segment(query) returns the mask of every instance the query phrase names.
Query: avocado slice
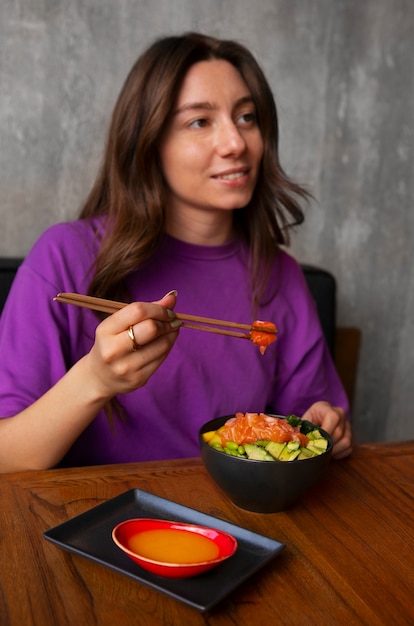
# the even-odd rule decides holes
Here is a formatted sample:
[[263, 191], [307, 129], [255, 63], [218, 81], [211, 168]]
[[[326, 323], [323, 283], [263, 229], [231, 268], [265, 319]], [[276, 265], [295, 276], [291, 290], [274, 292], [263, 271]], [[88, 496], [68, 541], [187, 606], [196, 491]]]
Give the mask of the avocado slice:
[[266, 451], [270, 453], [274, 459], [278, 459], [281, 453], [286, 446], [286, 443], [272, 442], [271, 440], [266, 446]]
[[314, 452], [309, 448], [308, 447], [304, 448], [303, 447], [300, 449], [300, 453], [297, 458], [299, 460], [303, 459], [307, 459], [317, 455], [318, 454]]
[[294, 460], [299, 456], [300, 452], [300, 448], [299, 448], [292, 450], [288, 449], [288, 443], [281, 453], [278, 458], [279, 461], [289, 461]]
[[244, 446], [245, 451], [249, 459], [258, 460], [274, 461], [275, 460], [272, 455], [271, 455], [262, 447], [251, 444], [246, 443]]
[[300, 446], [299, 442], [297, 441], [292, 440], [287, 443], [287, 448], [291, 451], [298, 450]]
[[313, 437], [315, 440], [319, 440], [324, 439], [324, 438], [320, 432], [318, 428], [316, 428], [312, 431]]
[[309, 442], [306, 448], [306, 449], [310, 450], [316, 454], [317, 455], [321, 454], [326, 450], [328, 441], [324, 440], [326, 441], [326, 445], [323, 447], [315, 445], [316, 442], [315, 441]]
[[328, 442], [326, 439], [322, 438], [320, 439], [315, 439], [312, 443], [313, 446], [323, 451], [325, 451], [326, 450], [328, 446]]

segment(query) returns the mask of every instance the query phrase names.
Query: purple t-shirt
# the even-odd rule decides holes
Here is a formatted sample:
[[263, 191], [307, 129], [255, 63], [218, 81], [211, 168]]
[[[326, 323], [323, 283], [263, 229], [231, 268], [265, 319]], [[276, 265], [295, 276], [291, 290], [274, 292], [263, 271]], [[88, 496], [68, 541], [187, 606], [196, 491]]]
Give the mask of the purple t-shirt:
[[[285, 252], [280, 252], [273, 266], [271, 281], [275, 288], [273, 297], [256, 312], [255, 319], [273, 321], [278, 327], [278, 338], [262, 356], [256, 346], [245, 340], [182, 328], [171, 353], [142, 389], [117, 397], [127, 417], [124, 421], [118, 420], [111, 426], [104, 411], [100, 412], [67, 453], [60, 465], [73, 466], [199, 456], [197, 434], [201, 425], [210, 419], [240, 411], [260, 412], [267, 409], [280, 414], [294, 413], [300, 415], [316, 400], [326, 400], [348, 411], [348, 402], [325, 343], [315, 306], [298, 263]], [[99, 245], [96, 233], [99, 220], [81, 220], [53, 226], [42, 235], [19, 269], [0, 321], [0, 416], [9, 418], [34, 402], [64, 375], [70, 367], [91, 349], [98, 320], [92, 311], [53, 301], [58, 292], [86, 293], [91, 278], [90, 273]], [[189, 244], [167, 236], [149, 265], [133, 273], [127, 282], [133, 300], [156, 301], [172, 289], [178, 289], [177, 311], [249, 324], [253, 321], [248, 276], [246, 269], [247, 255], [244, 245], [236, 240], [221, 246], [206, 247]]]

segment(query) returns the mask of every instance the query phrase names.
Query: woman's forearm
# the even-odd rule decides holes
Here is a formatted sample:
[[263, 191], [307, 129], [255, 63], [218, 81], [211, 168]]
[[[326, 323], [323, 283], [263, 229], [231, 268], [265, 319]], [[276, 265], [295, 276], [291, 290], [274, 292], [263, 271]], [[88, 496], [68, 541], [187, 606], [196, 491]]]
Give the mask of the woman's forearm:
[[60, 461], [75, 441], [110, 399], [98, 394], [91, 384], [91, 379], [88, 372], [88, 357], [84, 357], [70, 369], [62, 379], [34, 403], [13, 417], [0, 419], [0, 473], [33, 469], [46, 469], [54, 466]]

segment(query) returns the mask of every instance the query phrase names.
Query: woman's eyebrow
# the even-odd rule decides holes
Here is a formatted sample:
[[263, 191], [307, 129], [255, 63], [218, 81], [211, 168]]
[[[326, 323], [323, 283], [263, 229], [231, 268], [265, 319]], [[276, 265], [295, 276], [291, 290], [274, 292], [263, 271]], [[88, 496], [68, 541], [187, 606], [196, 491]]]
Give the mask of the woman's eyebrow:
[[[218, 108], [217, 106], [210, 102], [206, 101], [200, 102], [192, 102], [186, 103], [179, 107], [174, 111], [174, 115], [178, 115], [184, 112], [198, 110], [214, 110]], [[242, 105], [246, 103], [253, 103], [253, 98], [249, 94], [238, 99], [235, 103], [234, 108], [237, 108]]]
[[203, 109], [206, 110], [213, 110], [215, 107], [211, 103], [207, 102], [189, 102], [191, 103], [186, 103], [179, 107], [174, 111], [174, 115], [178, 115], [184, 112]]

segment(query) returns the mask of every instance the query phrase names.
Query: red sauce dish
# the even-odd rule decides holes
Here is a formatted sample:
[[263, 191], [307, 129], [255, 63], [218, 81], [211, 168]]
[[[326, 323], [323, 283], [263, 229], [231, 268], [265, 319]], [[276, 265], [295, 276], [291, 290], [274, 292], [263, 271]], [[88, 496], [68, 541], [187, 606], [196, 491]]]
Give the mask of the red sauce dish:
[[172, 578], [182, 578], [196, 576], [211, 569], [230, 557], [234, 554], [237, 548], [237, 541], [233, 536], [223, 531], [203, 526], [165, 520], [142, 518], [126, 520], [120, 523], [113, 529], [112, 534], [113, 541], [126, 555], [143, 568], [157, 575]]

